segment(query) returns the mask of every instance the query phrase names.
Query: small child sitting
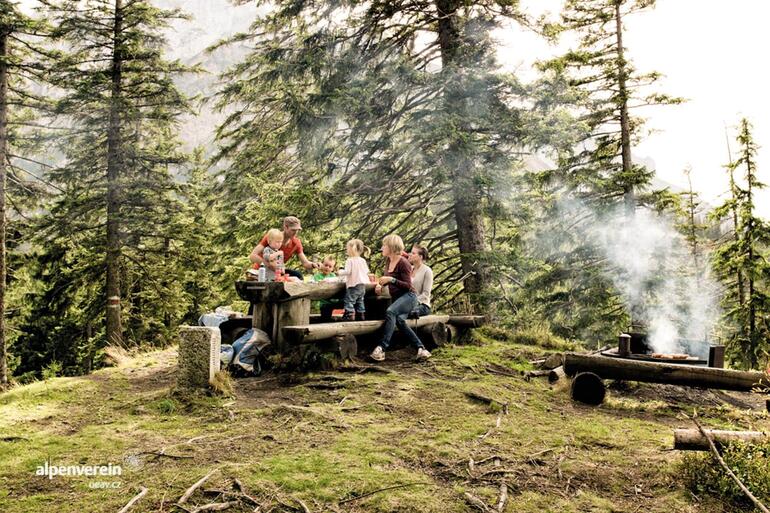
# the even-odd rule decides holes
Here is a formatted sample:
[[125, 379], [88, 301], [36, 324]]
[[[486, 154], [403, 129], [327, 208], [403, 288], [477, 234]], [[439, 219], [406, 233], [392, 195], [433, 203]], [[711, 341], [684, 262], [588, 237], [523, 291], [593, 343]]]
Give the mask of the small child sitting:
[[345, 267], [338, 272], [340, 276], [345, 278], [346, 284], [346, 290], [344, 298], [344, 310], [343, 321], [353, 320], [353, 315], [355, 310], [355, 320], [365, 320], [365, 308], [364, 304], [365, 284], [369, 282], [369, 269], [366, 260], [363, 258], [370, 256], [370, 250], [360, 239], [351, 239], [346, 245], [346, 252], [348, 257], [345, 263]]
[[284, 272], [284, 255], [281, 249], [283, 242], [283, 233], [277, 229], [270, 229], [266, 234], [268, 245], [264, 249], [262, 256], [266, 270], [266, 281], [275, 281], [277, 275], [282, 276]]
[[[337, 281], [337, 276], [334, 271], [336, 265], [336, 261], [334, 257], [330, 255], [324, 257], [319, 270], [313, 275], [312, 282]], [[334, 309], [340, 307], [342, 305], [339, 299], [323, 299], [319, 301], [319, 306], [322, 322], [330, 322], [332, 319], [332, 314]]]
[[323, 259], [321, 264], [317, 272], [313, 275], [312, 282], [319, 282], [332, 279], [336, 279], [337, 275], [335, 274], [334, 269], [336, 265], [336, 261], [334, 257], [330, 255], [326, 255]]

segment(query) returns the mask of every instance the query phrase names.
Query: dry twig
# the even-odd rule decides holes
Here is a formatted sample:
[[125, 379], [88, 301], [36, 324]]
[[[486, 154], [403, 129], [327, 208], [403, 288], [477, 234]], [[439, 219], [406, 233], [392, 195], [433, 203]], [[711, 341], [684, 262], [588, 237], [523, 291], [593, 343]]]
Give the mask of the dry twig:
[[508, 488], [506, 483], [502, 482], [500, 486], [500, 497], [497, 505], [497, 509], [498, 513], [503, 513], [505, 506], [508, 496]]
[[188, 488], [186, 492], [180, 498], [177, 502], [178, 505], [184, 504], [195, 491], [198, 488], [206, 482], [218, 469], [213, 469], [198, 481]]
[[412, 482], [388, 487], [376, 490], [360, 495], [339, 501], [338, 500], [338, 505], [343, 504], [354, 501], [385, 491], [402, 488], [413, 486], [417, 486], [422, 485], [428, 486], [433, 485], [433, 483], [427, 482]]
[[138, 501], [145, 495], [148, 493], [148, 489], [145, 487], [141, 487], [140, 492], [129, 501], [118, 513], [125, 513]]
[[494, 513], [494, 510], [485, 503], [480, 499], [465, 491], [464, 495], [468, 503], [480, 511], [484, 513]]

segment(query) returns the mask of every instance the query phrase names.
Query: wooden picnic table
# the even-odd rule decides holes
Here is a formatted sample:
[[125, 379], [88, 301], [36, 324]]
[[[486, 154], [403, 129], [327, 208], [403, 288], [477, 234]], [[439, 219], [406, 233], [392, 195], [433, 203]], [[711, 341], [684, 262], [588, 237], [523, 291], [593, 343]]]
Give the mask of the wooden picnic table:
[[[284, 351], [289, 343], [282, 328], [286, 326], [301, 325], [310, 325], [311, 302], [315, 300], [328, 299], [342, 299], [345, 291], [345, 282], [262, 282], [241, 280], [235, 283], [236, 289], [241, 298], [250, 302], [252, 306], [253, 315], [252, 326], [266, 332], [271, 338], [278, 351]], [[365, 284], [366, 290], [366, 296], [370, 301], [376, 297], [374, 291], [375, 283]]]
[[[279, 352], [284, 352], [292, 345], [309, 343], [327, 339], [343, 334], [360, 335], [372, 333], [380, 329], [384, 322], [384, 313], [391, 300], [388, 295], [375, 295], [375, 283], [366, 283], [367, 320], [351, 322], [311, 323], [311, 304], [312, 300], [331, 299], [342, 299], [345, 291], [345, 282], [272, 282], [236, 281], [236, 290], [241, 298], [251, 303], [253, 313], [252, 326], [266, 332]], [[435, 342], [447, 341], [447, 324], [461, 329], [479, 326], [485, 322], [485, 316], [453, 315], [431, 315], [408, 321], [411, 327], [418, 328], [423, 335], [431, 337]]]

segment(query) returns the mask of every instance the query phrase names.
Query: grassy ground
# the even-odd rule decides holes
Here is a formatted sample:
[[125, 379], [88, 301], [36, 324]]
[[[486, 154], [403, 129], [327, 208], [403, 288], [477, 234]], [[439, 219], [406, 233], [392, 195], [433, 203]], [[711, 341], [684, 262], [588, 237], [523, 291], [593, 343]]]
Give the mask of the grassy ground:
[[[236, 478], [254, 501], [235, 504], [227, 511], [401, 511], [442, 512], [496, 510], [502, 483], [507, 486], [506, 512], [727, 512], [716, 499], [691, 495], [678, 478], [681, 454], [671, 451], [673, 427], [691, 427], [681, 415], [697, 406], [705, 424], [738, 429], [768, 429], [768, 419], [756, 396], [634, 384], [612, 389], [605, 404], [596, 409], [572, 403], [563, 385], [552, 388], [542, 379], [502, 375], [500, 369], [525, 370], [539, 352], [531, 347], [489, 340], [484, 345], [448, 347], [437, 351], [428, 363], [413, 364], [405, 350], [383, 364], [391, 373], [330, 372], [297, 376], [275, 375], [237, 380], [235, 397], [181, 399], [174, 395], [175, 349], [140, 355], [122, 365], [79, 378], [59, 378], [15, 388], [0, 396], [0, 510], [6, 513], [47, 511], [116, 512], [144, 486], [149, 491], [130, 511], [183, 511], [172, 505], [193, 483], [213, 469], [212, 477], [189, 499], [186, 509], [230, 498], [211, 490], [232, 490]], [[122, 465], [121, 477], [44, 477], [34, 473], [48, 459], [53, 465]], [[492, 405], [469, 397], [468, 393], [495, 399]]]

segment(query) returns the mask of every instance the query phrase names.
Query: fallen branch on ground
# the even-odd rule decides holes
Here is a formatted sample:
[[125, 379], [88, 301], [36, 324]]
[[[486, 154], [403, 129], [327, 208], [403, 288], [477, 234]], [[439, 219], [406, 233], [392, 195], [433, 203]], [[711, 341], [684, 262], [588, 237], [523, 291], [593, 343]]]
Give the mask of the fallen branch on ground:
[[508, 403], [495, 399], [484, 396], [475, 392], [468, 392], [464, 392], [466, 396], [474, 400], [485, 403], [491, 406], [497, 404], [501, 406], [505, 414], [508, 414]]
[[206, 511], [222, 511], [227, 509], [240, 503], [237, 501], [229, 501], [231, 502], [219, 503], [214, 503], [197, 507], [190, 512], [193, 513], [198, 513]]
[[176, 503], [180, 505], [185, 503], [195, 491], [207, 481], [218, 469], [218, 468], [213, 469], [198, 481], [188, 488], [187, 490], [180, 498]]
[[527, 371], [524, 373], [524, 377], [527, 381], [529, 378], [536, 377], [543, 377], [548, 376], [551, 372], [551, 370], [533, 370], [531, 371]]
[[145, 451], [137, 453], [137, 455], [153, 455], [156, 459], [160, 457], [165, 457], [173, 459], [191, 459], [195, 458], [191, 455], [181, 455], [167, 454], [163, 450], [159, 451]]
[[148, 489], [145, 487], [141, 487], [140, 492], [129, 501], [118, 513], [125, 513], [138, 501], [148, 493]]
[[479, 498], [474, 496], [467, 492], [465, 492], [464, 495], [468, 503], [472, 506], [481, 511], [485, 513], [493, 513], [494, 511], [485, 503]]
[[725, 462], [719, 453], [710, 434], [706, 431], [697, 419], [697, 412], [692, 418], [692, 419], [704, 437], [708, 440], [711, 451], [719, 463], [728, 474], [736, 483], [744, 493], [754, 504], [758, 509], [764, 513], [770, 513], [770, 510], [760, 502], [733, 472]]
[[502, 482], [500, 486], [500, 497], [498, 502], [497, 509], [498, 513], [503, 513], [505, 506], [508, 496], [508, 488], [506, 483]]
[[430, 486], [434, 483], [426, 482], [412, 482], [388, 487], [376, 490], [360, 495], [339, 501], [338, 500], [338, 505], [344, 504], [350, 502], [362, 499], [369, 496], [385, 491], [402, 488], [414, 486], [421, 486], [419, 485]]

